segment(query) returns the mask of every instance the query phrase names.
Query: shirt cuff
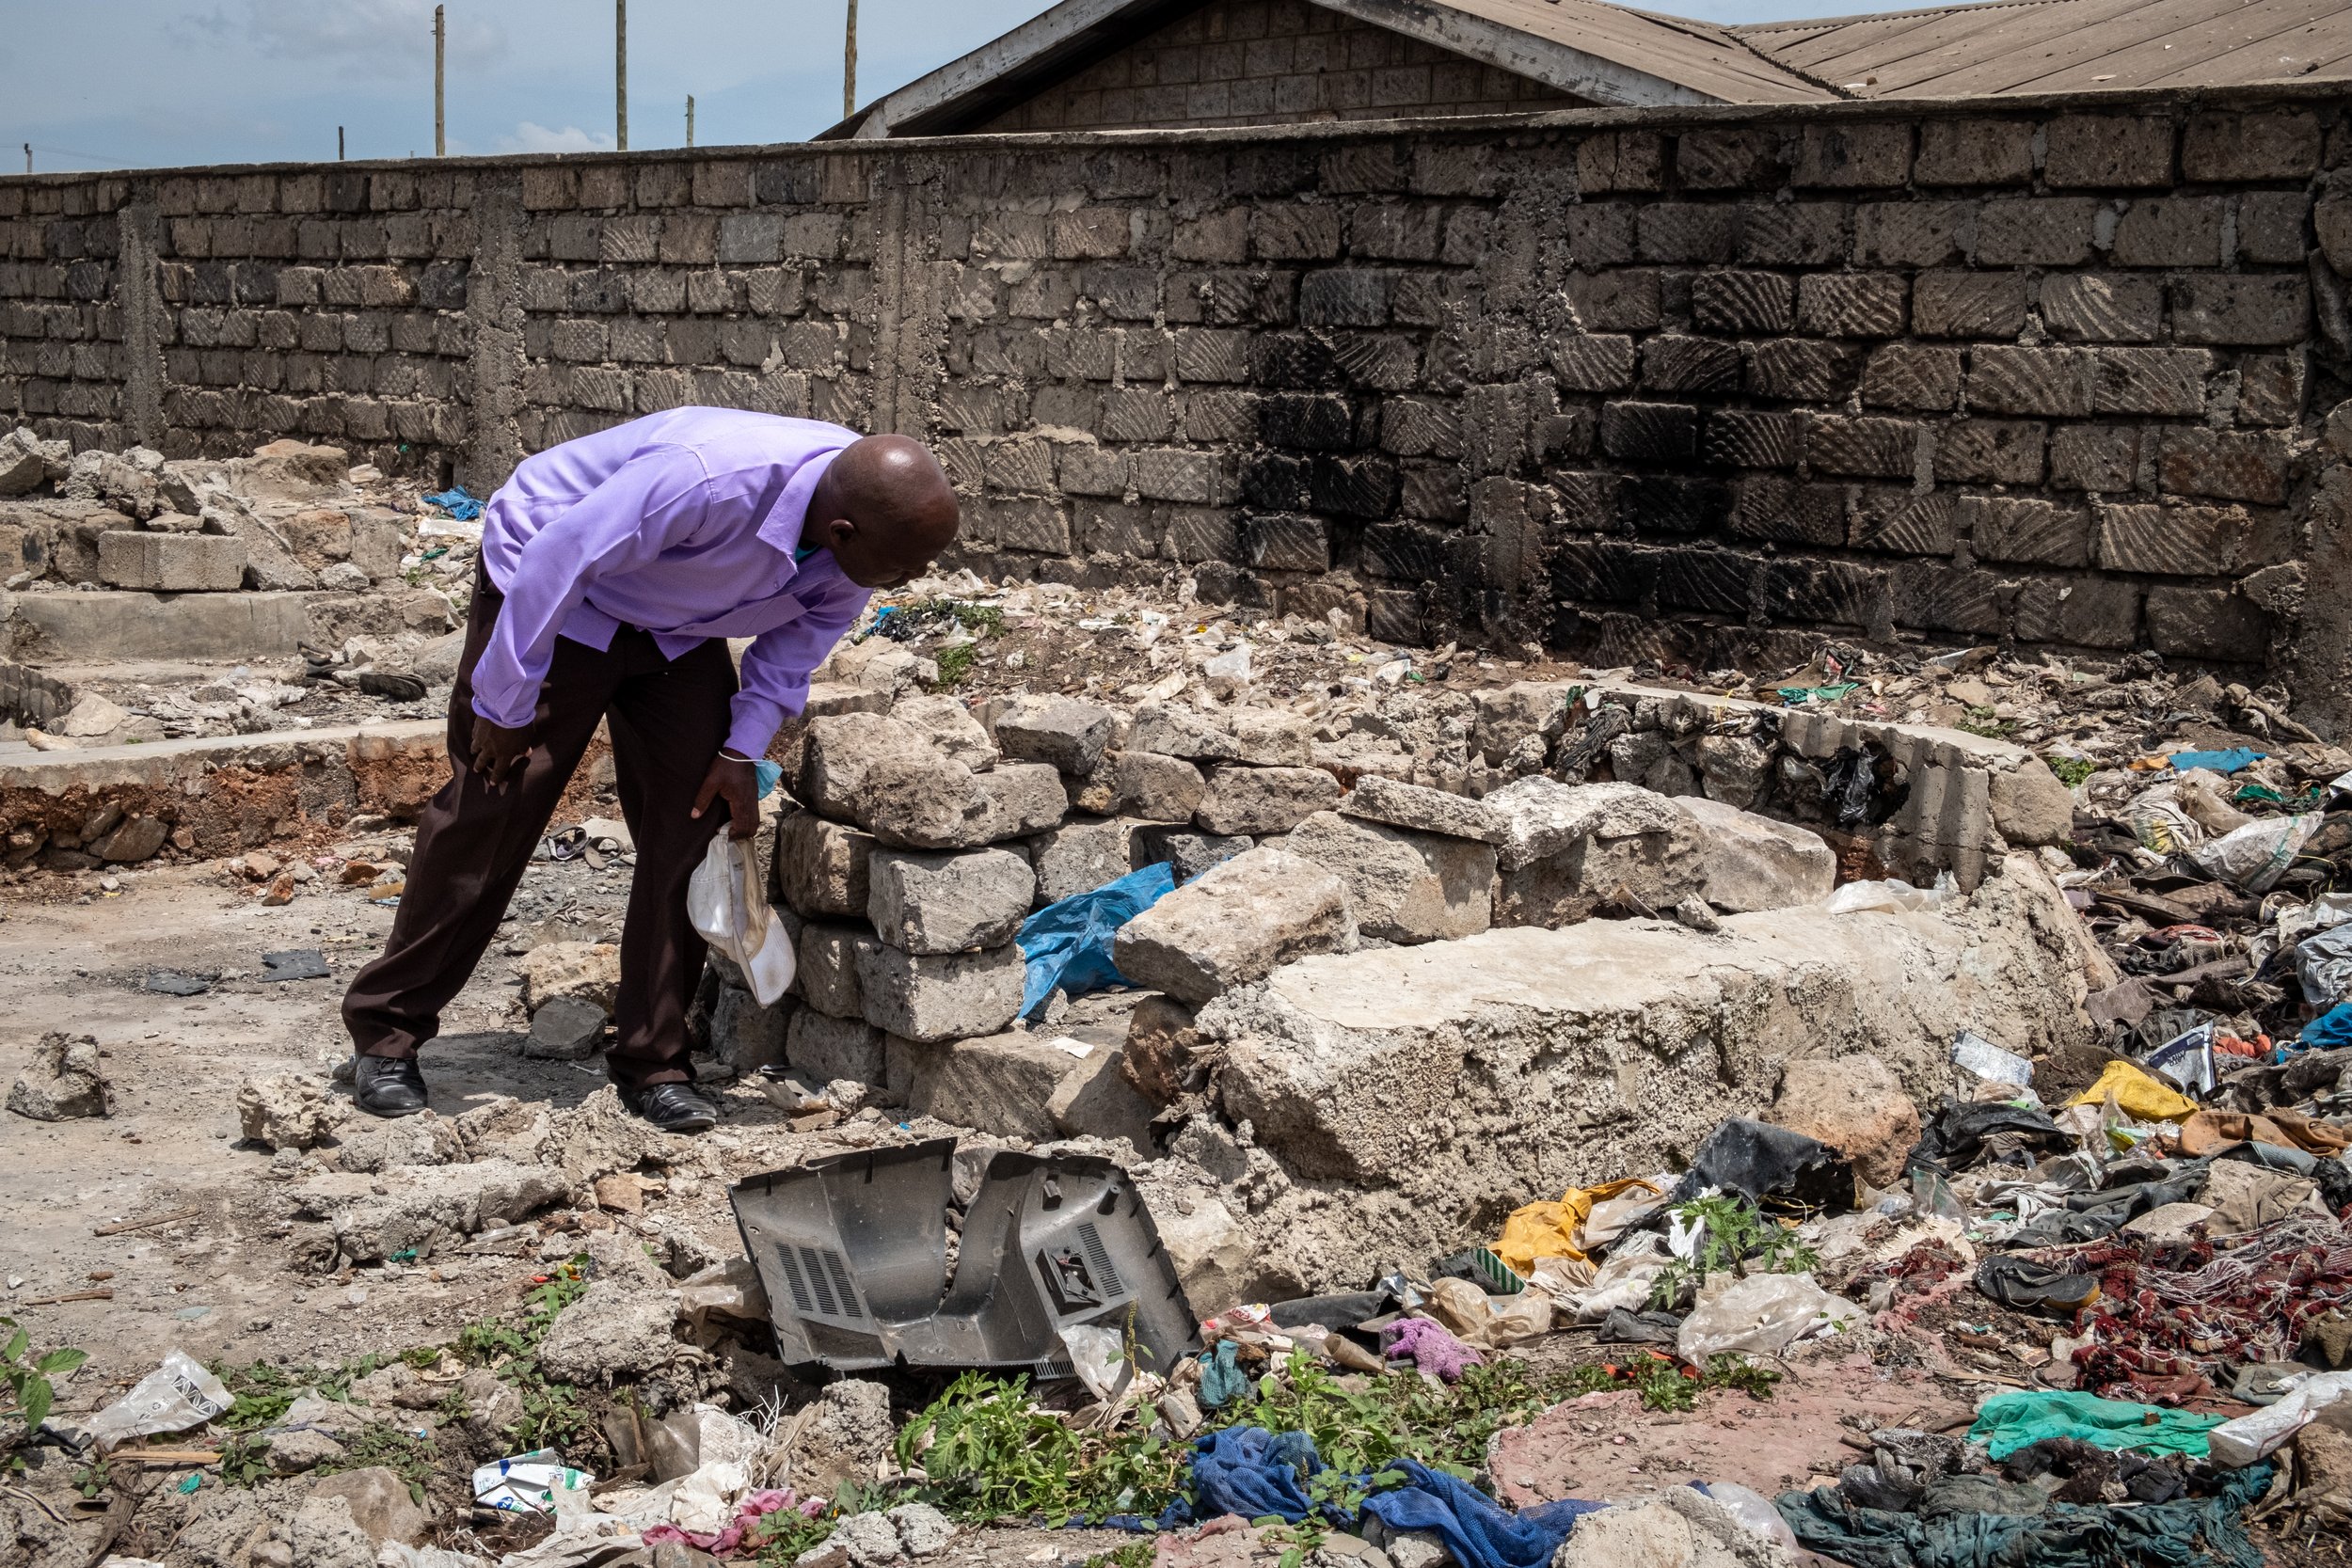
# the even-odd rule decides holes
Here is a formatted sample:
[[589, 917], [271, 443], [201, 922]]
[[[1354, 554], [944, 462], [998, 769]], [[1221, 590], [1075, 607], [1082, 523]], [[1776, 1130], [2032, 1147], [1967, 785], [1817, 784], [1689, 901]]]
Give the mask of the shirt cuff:
[[725, 747], [739, 755], [755, 760], [764, 757], [776, 731], [792, 711], [775, 701], [748, 692], [739, 692], [731, 702], [732, 721]]
[[534, 721], [536, 708], [536, 687], [526, 689], [519, 703], [503, 706], [492, 701], [489, 695], [477, 688], [472, 695], [471, 708], [476, 715], [501, 728], [512, 729], [527, 728]]

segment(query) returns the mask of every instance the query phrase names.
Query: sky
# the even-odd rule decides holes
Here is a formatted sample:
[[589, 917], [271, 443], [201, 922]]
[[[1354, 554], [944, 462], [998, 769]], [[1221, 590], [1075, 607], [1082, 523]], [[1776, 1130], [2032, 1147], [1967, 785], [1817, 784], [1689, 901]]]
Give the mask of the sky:
[[[0, 170], [20, 171], [27, 141], [37, 171], [333, 159], [341, 125], [352, 159], [432, 153], [432, 0], [0, 0], [0, 36], [8, 45], [0, 71]], [[845, 0], [638, 0], [629, 9], [628, 76], [631, 149], [684, 145], [686, 96], [694, 95], [698, 146], [803, 139], [840, 119]], [[448, 0], [447, 140], [450, 154], [584, 150], [614, 146], [613, 0]], [[859, 96], [861, 104], [969, 51], [1045, 8], [1048, 0], [861, 0]], [[1643, 8], [1720, 22], [1750, 22], [1878, 8], [1865, 0], [1652, 0]]]

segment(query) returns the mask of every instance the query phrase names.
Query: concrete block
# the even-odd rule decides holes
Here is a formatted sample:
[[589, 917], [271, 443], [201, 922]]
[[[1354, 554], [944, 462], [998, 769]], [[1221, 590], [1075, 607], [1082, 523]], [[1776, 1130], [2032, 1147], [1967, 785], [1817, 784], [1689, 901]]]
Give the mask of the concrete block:
[[777, 836], [776, 878], [786, 903], [799, 914], [813, 918], [824, 916], [865, 918], [870, 899], [869, 861], [876, 844], [871, 835], [808, 812], [797, 812], [784, 818]]
[[1020, 1011], [1025, 967], [1016, 945], [1010, 944], [974, 954], [916, 956], [884, 944], [858, 954], [857, 967], [867, 1021], [889, 1034], [926, 1043], [993, 1034], [1004, 1029]]
[[1814, 904], [1828, 896], [1836, 885], [1836, 856], [1818, 833], [1702, 797], [1685, 797], [1676, 802], [1697, 822], [1704, 836], [1704, 879], [1699, 893], [1712, 907], [1730, 914]]
[[885, 1083], [886, 1062], [882, 1033], [861, 1019], [833, 1017], [805, 1006], [792, 1015], [787, 1035], [784, 1059], [802, 1078], [819, 1085], [841, 1079], [880, 1085]]
[[930, 955], [960, 953], [999, 946], [1010, 941], [1031, 907], [1037, 880], [1025, 857], [1001, 848], [961, 853], [927, 853], [898, 849], [879, 849], [872, 855], [868, 915], [882, 941], [912, 954]]
[[1132, 818], [1073, 819], [1029, 842], [1027, 849], [1034, 875], [1034, 903], [1037, 908], [1089, 891], [1131, 873], [1135, 831], [1139, 824]]
[[798, 959], [797, 988], [809, 1006], [834, 1018], [863, 1017], [864, 1005], [857, 966], [861, 954], [882, 943], [870, 927], [811, 921], [801, 930], [796, 948]]
[[1118, 716], [1106, 707], [1064, 697], [1019, 697], [994, 721], [995, 741], [1005, 755], [1015, 760], [1048, 765], [1066, 774], [1080, 776], [1091, 773], [1116, 731]]
[[1311, 816], [1279, 842], [1284, 849], [1338, 875], [1347, 888], [1350, 906], [1361, 933], [1404, 944], [1474, 935], [1491, 924], [1495, 875], [1495, 851], [1487, 843], [1402, 829], [1325, 811]]
[[910, 1112], [995, 1135], [1046, 1143], [1061, 1135], [1049, 1108], [1063, 1079], [1080, 1063], [1043, 1034], [1010, 1032], [972, 1038], [958, 1038], [914, 1054], [914, 1069], [906, 1101]]
[[295, 654], [310, 631], [306, 594], [261, 593], [170, 596], [127, 592], [9, 594], [6, 614], [14, 630], [16, 657], [49, 663], [135, 660], [230, 662]]
[[100, 578], [113, 588], [159, 592], [230, 592], [241, 587], [246, 562], [246, 549], [243, 540], [220, 535], [112, 531], [100, 535]]
[[1114, 944], [1115, 962], [1133, 980], [1196, 1005], [1269, 974], [1276, 966], [1304, 953], [1343, 951], [1357, 941], [1345, 885], [1338, 877], [1281, 849], [1264, 846], [1220, 863], [1164, 897], [1120, 929]]
[[1316, 812], [1335, 806], [1343, 793], [1336, 778], [1314, 768], [1253, 768], [1237, 765], [1218, 765], [1207, 769], [1207, 789], [1194, 817], [1199, 826], [1211, 833], [1262, 835], [1287, 832]]

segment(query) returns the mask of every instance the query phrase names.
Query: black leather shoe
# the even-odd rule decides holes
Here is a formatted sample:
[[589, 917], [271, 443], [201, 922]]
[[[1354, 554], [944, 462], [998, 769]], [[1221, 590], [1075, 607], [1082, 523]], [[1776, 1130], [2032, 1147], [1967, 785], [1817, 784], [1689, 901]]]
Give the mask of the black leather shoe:
[[375, 1056], [362, 1053], [354, 1057], [354, 1101], [360, 1109], [378, 1117], [394, 1118], [417, 1114], [427, 1108], [427, 1088], [416, 1059]]
[[623, 1087], [620, 1092], [625, 1107], [659, 1130], [668, 1132], [684, 1134], [703, 1132], [714, 1127], [720, 1116], [716, 1103], [691, 1083], [663, 1083], [633, 1090]]

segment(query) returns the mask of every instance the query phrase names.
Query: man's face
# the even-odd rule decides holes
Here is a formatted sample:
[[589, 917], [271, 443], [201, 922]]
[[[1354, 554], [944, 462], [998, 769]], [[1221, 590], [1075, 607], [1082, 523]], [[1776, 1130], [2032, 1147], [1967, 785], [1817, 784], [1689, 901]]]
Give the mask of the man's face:
[[828, 548], [845, 576], [863, 588], [882, 591], [898, 589], [928, 572], [940, 550], [954, 537], [957, 518], [952, 515], [902, 523], [898, 528], [863, 527], [850, 519], [833, 520], [821, 531]]

